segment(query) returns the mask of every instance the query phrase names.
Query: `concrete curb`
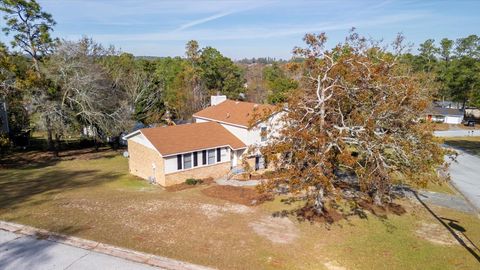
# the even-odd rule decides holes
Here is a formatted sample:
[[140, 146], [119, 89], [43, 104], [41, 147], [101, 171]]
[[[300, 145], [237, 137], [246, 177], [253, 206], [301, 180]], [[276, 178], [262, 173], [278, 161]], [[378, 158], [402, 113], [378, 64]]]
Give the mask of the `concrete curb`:
[[118, 247], [98, 242], [55, 233], [49, 231], [15, 223], [0, 221], [0, 230], [2, 230], [17, 234], [34, 237], [45, 240], [75, 247], [120, 258], [131, 261], [145, 264], [163, 269], [174, 270], [213, 270], [214, 268], [207, 267], [188, 263], [155, 255]]

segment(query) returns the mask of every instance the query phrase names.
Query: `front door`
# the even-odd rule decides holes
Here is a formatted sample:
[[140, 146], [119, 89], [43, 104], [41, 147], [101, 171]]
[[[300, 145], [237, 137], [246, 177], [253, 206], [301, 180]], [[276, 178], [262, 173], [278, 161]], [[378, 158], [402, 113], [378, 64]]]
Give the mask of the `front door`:
[[264, 169], [265, 167], [265, 158], [264, 160], [263, 156], [258, 155], [256, 156], [255, 157], [255, 170], [257, 170]]

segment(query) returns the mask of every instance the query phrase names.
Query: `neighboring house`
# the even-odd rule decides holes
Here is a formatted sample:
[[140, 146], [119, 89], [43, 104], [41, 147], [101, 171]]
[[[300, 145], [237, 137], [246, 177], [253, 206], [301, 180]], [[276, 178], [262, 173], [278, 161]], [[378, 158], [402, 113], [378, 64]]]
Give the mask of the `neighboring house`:
[[446, 101], [435, 101], [434, 103], [435, 107], [447, 108], [456, 109], [461, 109], [463, 108], [463, 104], [462, 102]]
[[427, 120], [439, 123], [454, 124], [461, 124], [464, 117], [464, 111], [460, 109], [447, 108], [437, 107], [432, 107], [427, 110], [426, 116]]
[[480, 119], [480, 109], [478, 108], [472, 107], [469, 107], [465, 108], [465, 117], [472, 119]]
[[[258, 146], [267, 141], [276, 127], [280, 113], [273, 113], [267, 121], [255, 123], [250, 128], [250, 123], [255, 115], [273, 111], [274, 107], [270, 105], [262, 105], [253, 103], [227, 100], [225, 96], [211, 96], [211, 106], [193, 115], [195, 123], [153, 128], [147, 128], [138, 130], [123, 137], [128, 141], [129, 163], [130, 173], [164, 186], [168, 186], [184, 182], [187, 178], [194, 178], [198, 179], [210, 177], [217, 178], [228, 174], [230, 170], [241, 166], [244, 159], [255, 169], [263, 169], [265, 162], [258, 152], [250, 156], [246, 156], [248, 146]], [[268, 133], [267, 127], [273, 130]]]

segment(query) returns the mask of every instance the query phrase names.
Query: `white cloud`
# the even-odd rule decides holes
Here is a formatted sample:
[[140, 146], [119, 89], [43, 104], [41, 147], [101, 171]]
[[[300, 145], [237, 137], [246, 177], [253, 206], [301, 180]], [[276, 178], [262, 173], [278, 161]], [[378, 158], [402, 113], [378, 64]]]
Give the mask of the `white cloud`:
[[286, 25], [271, 25], [268, 27], [253, 27], [231, 28], [217, 28], [203, 29], [184, 31], [174, 31], [153, 33], [131, 34], [108, 34], [92, 35], [93, 38], [102, 42], [110, 42], [123, 41], [134, 42], [157, 41], [179, 41], [192, 39], [205, 40], [231, 40], [254, 39], [263, 39], [268, 38], [289, 36], [298, 34], [302, 34], [310, 32], [346, 30], [352, 27], [363, 28], [378, 26], [382, 26], [421, 18], [428, 15], [424, 13], [407, 13], [384, 16], [361, 20], [355, 20], [339, 22], [334, 21], [311, 25], [298, 25], [294, 26]]
[[231, 14], [236, 13], [236, 11], [225, 11], [227, 12], [223, 12], [197, 20], [192, 21], [183, 25], [182, 25], [177, 29], [175, 30], [179, 31], [198, 25], [214, 20], [227, 16]]

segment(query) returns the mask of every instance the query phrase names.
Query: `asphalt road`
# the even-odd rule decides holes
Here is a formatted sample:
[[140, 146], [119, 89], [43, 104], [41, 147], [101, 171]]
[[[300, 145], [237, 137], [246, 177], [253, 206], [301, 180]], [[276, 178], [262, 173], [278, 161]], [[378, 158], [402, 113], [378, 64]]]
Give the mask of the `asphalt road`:
[[451, 163], [449, 171], [450, 173], [451, 179], [454, 185], [469, 201], [480, 212], [480, 158], [478, 157], [456, 149], [459, 153], [459, 155], [456, 162]]
[[5, 270], [55, 270], [59, 269], [78, 270], [102, 269], [109, 270], [156, 270], [161, 269], [146, 265], [107, 255], [63, 244], [40, 239], [30, 236], [21, 235], [6, 231], [0, 230], [0, 269]]

